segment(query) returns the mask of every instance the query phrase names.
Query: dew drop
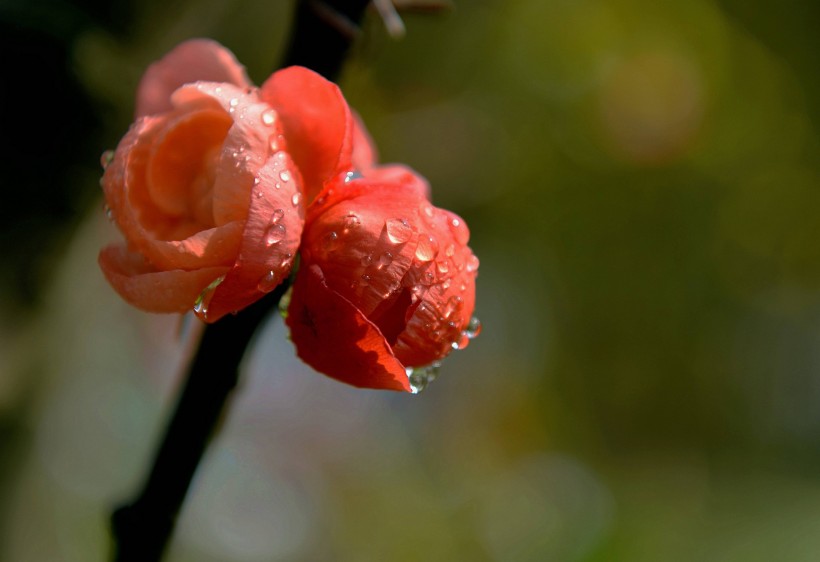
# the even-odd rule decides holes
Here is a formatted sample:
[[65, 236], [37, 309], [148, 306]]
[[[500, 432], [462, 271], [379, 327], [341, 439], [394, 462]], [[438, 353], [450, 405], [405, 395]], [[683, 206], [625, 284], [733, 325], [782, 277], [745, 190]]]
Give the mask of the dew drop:
[[459, 312], [463, 305], [463, 299], [459, 296], [453, 296], [448, 299], [441, 311], [445, 319], [448, 319], [456, 313]]
[[272, 246], [279, 243], [285, 238], [286, 234], [286, 229], [285, 225], [281, 224], [274, 224], [268, 228], [265, 234], [265, 242], [267, 246]]
[[348, 183], [351, 181], [365, 177], [358, 171], [350, 171], [345, 174], [344, 183]]
[[378, 270], [388, 266], [392, 263], [393, 259], [393, 254], [389, 252], [385, 252], [379, 257], [378, 264]]
[[291, 178], [291, 174], [288, 170], [284, 170], [279, 173], [279, 175], [280, 179], [284, 182], [288, 182]]
[[100, 164], [105, 171], [110, 164], [114, 158], [114, 150], [107, 150], [102, 153], [100, 160]]
[[231, 98], [229, 102], [230, 107], [234, 108], [238, 106], [239, 102], [238, 98]]
[[301, 195], [298, 191], [292, 195], [291, 200], [292, 203], [294, 207], [298, 206], [301, 200]]
[[373, 259], [373, 258], [372, 254], [366, 254], [362, 257], [361, 261], [362, 265], [366, 267], [370, 265], [372, 263]]
[[431, 284], [434, 282], [435, 278], [434, 274], [430, 271], [426, 271], [424, 275], [426, 281]]
[[338, 240], [339, 236], [334, 230], [325, 234], [323, 238], [325, 249], [329, 251], [335, 249], [338, 244]]
[[452, 233], [457, 242], [462, 245], [466, 244], [469, 239], [469, 231], [463, 220], [454, 216], [449, 222], [449, 226]]
[[482, 327], [480, 320], [476, 317], [472, 317], [470, 321], [467, 326], [462, 333], [470, 340], [475, 338], [481, 333]]
[[345, 234], [350, 230], [358, 227], [361, 223], [360, 218], [355, 214], [351, 212], [346, 215], [343, 220], [344, 232]]
[[454, 255], [455, 251], [455, 247], [453, 244], [449, 244], [451, 245], [448, 245], [445, 251], [445, 255], [448, 257], [452, 257]]
[[224, 280], [224, 276], [220, 276], [207, 286], [198, 296], [194, 303], [193, 310], [198, 317], [204, 320], [207, 318], [209, 304], [217, 287]]
[[415, 253], [416, 259], [422, 262], [427, 262], [433, 260], [438, 253], [438, 249], [439, 249], [437, 241], [432, 236], [424, 234], [419, 237], [419, 241]]
[[260, 178], [256, 177], [254, 177], [253, 181], [253, 185], [255, 186], [259, 185], [260, 181], [261, 181]]
[[283, 209], [279, 208], [275, 210], [274, 210], [270, 218], [270, 222], [271, 224], [275, 224], [279, 223], [284, 216], [285, 215], [285, 211]]
[[406, 219], [390, 219], [384, 222], [389, 241], [394, 244], [402, 244], [408, 241], [412, 236], [412, 229], [409, 223]]
[[478, 270], [479, 264], [479, 259], [475, 255], [471, 255], [467, 261], [466, 268], [468, 272], [474, 272]]
[[273, 270], [269, 270], [258, 282], [257, 289], [261, 292], [267, 293], [271, 291], [279, 284], [277, 278], [276, 274]]
[[282, 186], [280, 182], [275, 182], [274, 188], [275, 187], [277, 189], [281, 189]]
[[371, 276], [367, 274], [363, 274], [361, 277], [362, 283], [363, 284], [365, 285], [369, 283], [371, 279]]
[[264, 195], [264, 193], [260, 190], [255, 192], [255, 197], [258, 198], [262, 198]]
[[440, 362], [436, 362], [426, 367], [407, 367], [406, 370], [412, 393], [417, 394], [421, 392], [433, 381], [437, 378], [440, 366]]
[[261, 120], [263, 124], [267, 126], [271, 126], [275, 122], [276, 114], [275, 110], [271, 109], [266, 109], [268, 110], [263, 111], [261, 115]]
[[449, 265], [447, 259], [437, 262], [437, 268], [440, 274], [444, 274], [448, 273], [449, 269]]

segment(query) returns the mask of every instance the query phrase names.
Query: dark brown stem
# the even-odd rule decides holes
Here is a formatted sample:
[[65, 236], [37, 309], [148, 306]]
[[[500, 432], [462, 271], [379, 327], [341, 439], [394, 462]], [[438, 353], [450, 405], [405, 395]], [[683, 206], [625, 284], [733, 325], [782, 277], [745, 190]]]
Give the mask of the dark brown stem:
[[260, 325], [277, 306], [288, 285], [284, 283], [273, 292], [235, 316], [229, 315], [205, 328], [196, 355], [191, 363], [175, 410], [156, 455], [151, 471], [139, 496], [132, 502], [117, 509], [112, 516], [112, 528], [115, 541], [113, 560], [120, 562], [147, 562], [160, 560], [164, 551], [192, 478], [222, 415], [226, 401], [238, 382], [240, 364], [247, 348]]

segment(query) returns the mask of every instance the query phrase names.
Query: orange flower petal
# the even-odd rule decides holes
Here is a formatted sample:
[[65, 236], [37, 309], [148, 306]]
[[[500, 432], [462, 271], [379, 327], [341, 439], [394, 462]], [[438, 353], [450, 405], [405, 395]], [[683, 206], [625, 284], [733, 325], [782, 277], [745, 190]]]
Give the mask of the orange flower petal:
[[383, 335], [355, 306], [326, 285], [321, 268], [316, 265], [300, 269], [293, 289], [287, 322], [299, 357], [316, 370], [343, 382], [357, 387], [403, 391], [411, 391], [405, 367], [396, 359]]
[[180, 44], [158, 61], [150, 65], [144, 74], [137, 89], [136, 109], [135, 116], [140, 117], [165, 112], [171, 109], [171, 94], [182, 85], [199, 81], [208, 81], [229, 83], [243, 88], [252, 86], [243, 67], [230, 51], [215, 41], [204, 39], [193, 39]]
[[198, 297], [207, 286], [226, 272], [228, 267], [211, 267], [190, 271], [178, 270], [158, 271], [139, 254], [129, 252], [124, 246], [112, 245], [101, 250], [98, 260], [105, 277], [121, 297], [132, 305], [145, 311], [165, 313], [178, 312], [187, 312]]

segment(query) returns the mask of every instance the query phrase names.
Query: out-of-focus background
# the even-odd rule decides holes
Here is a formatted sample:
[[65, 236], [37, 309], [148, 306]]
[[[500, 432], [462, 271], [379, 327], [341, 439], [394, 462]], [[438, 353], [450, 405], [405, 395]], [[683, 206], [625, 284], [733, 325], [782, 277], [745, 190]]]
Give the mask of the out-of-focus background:
[[[418, 561], [814, 561], [820, 559], [820, 97], [820, 4], [800, 0], [534, 0], [510, 2], [462, 1], [449, 15], [407, 14], [407, 38], [393, 42], [372, 12], [340, 83], [350, 102], [363, 116], [385, 161], [406, 161], [432, 181], [434, 203], [460, 213], [471, 227], [473, 248], [481, 260], [477, 313], [485, 326], [481, 337], [446, 361], [439, 379], [421, 396], [354, 390], [315, 373], [297, 361], [278, 318], [271, 321], [257, 341], [225, 425], [198, 473], [168, 559], [176, 562], [341, 560]], [[1, 1], [0, 32], [4, 65], [0, 97], [0, 560], [18, 562], [103, 560], [108, 549], [107, 512], [138, 485], [171, 404], [194, 323], [133, 311], [108, 288], [95, 263], [99, 247], [118, 236], [102, 212], [99, 155], [114, 145], [130, 124], [135, 86], [144, 67], [189, 36], [212, 36], [233, 50], [259, 84], [280, 58], [292, 9], [291, 2], [184, 0], [102, 2], [94, 0]]]

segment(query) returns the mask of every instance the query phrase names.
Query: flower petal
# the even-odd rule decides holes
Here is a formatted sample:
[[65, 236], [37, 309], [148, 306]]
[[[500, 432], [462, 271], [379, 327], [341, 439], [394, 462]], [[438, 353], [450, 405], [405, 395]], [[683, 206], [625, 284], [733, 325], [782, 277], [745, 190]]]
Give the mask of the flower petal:
[[101, 251], [98, 260], [105, 277], [121, 297], [132, 305], [145, 311], [167, 313], [189, 311], [197, 298], [207, 286], [226, 272], [228, 267], [211, 267], [190, 271], [179, 270], [158, 271], [139, 254], [129, 252], [123, 245], [111, 245]]
[[207, 39], [193, 39], [180, 44], [158, 61], [150, 65], [144, 74], [137, 89], [136, 114], [137, 118], [171, 110], [171, 94], [182, 85], [198, 81], [209, 81], [230, 83], [243, 88], [252, 86], [243, 67], [230, 51], [215, 41]]
[[294, 286], [286, 322], [291, 330], [291, 337], [301, 358], [314, 369], [338, 380], [358, 387], [407, 391], [411, 390], [404, 366], [396, 359], [382, 333], [350, 302], [327, 286], [321, 268], [315, 265], [300, 269]]
[[[265, 163], [257, 173], [258, 182], [246, 203], [248, 210], [237, 260], [225, 279], [215, 290], [206, 310], [199, 315], [204, 320], [212, 323], [225, 314], [239, 310], [254, 302], [273, 289], [289, 275], [294, 257], [299, 247], [304, 223], [304, 208], [300, 202], [300, 176], [286, 152], [278, 152]], [[283, 184], [282, 177], [286, 173], [292, 177]]]
[[[351, 170], [354, 135], [354, 118], [339, 88], [318, 74], [303, 67], [290, 67], [274, 73], [261, 87], [261, 97], [277, 110], [282, 120], [289, 151], [303, 175], [305, 195], [308, 202], [312, 201], [322, 188], [323, 183], [341, 172]], [[357, 158], [367, 160], [370, 156], [363, 152]], [[360, 130], [358, 137], [364, 138]]]

